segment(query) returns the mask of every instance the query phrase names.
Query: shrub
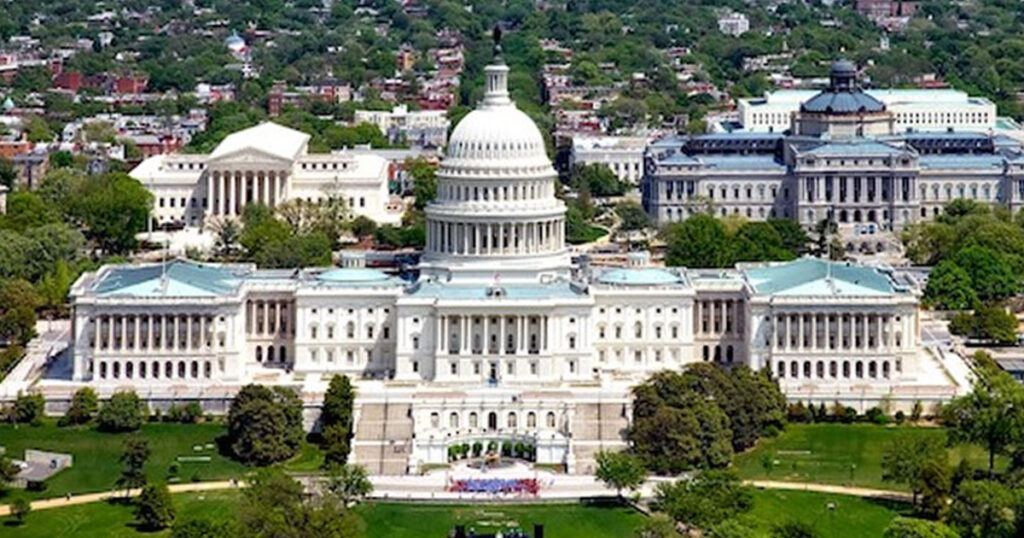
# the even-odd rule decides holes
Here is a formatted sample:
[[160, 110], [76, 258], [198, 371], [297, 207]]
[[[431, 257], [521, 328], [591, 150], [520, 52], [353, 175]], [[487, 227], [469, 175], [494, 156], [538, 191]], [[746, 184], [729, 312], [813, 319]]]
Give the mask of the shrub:
[[146, 413], [146, 406], [134, 391], [116, 392], [102, 407], [97, 417], [99, 429], [106, 432], [125, 432], [138, 430], [141, 426]]
[[45, 398], [40, 394], [25, 394], [19, 393], [15, 401], [13, 410], [15, 420], [20, 423], [28, 423], [34, 425], [39, 425], [43, 417], [45, 405]]

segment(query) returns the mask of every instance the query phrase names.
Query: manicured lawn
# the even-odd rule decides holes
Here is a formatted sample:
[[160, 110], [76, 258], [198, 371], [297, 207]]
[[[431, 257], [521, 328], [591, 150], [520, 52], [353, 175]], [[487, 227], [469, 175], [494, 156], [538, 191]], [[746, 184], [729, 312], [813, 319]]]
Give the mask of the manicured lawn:
[[[798, 491], [770, 490], [755, 490], [754, 495], [754, 507], [750, 512], [741, 516], [741, 520], [756, 531], [758, 537], [767, 536], [773, 525], [795, 520], [809, 522], [817, 528], [821, 536], [831, 538], [860, 538], [881, 536], [884, 529], [896, 516], [909, 509], [908, 505], [847, 496]], [[829, 509], [830, 502], [835, 508]]]
[[512, 525], [527, 529], [532, 535], [533, 523], [543, 523], [546, 535], [561, 538], [622, 538], [631, 537], [636, 527], [640, 526], [643, 516], [630, 508], [586, 506], [577, 504], [551, 505], [501, 505], [453, 506], [368, 503], [357, 507], [357, 511], [365, 519], [368, 537], [408, 538], [443, 537], [457, 524], [464, 524], [479, 531], [494, 530]]
[[[508, 505], [454, 506], [381, 503], [365, 503], [355, 509], [366, 521], [366, 537], [408, 538], [443, 537], [457, 524], [461, 523], [479, 530], [492, 530], [510, 524], [524, 526], [532, 533], [532, 522], [543, 522], [546, 535], [561, 538], [629, 538], [641, 523], [643, 516], [627, 508], [586, 506], [575, 504], [543, 505]], [[752, 538], [766, 537], [774, 524], [794, 519], [809, 521], [825, 536], [832, 538], [857, 538], [880, 535], [889, 522], [908, 507], [852, 497], [795, 491], [756, 490], [754, 494], [754, 508], [740, 518], [757, 533]], [[133, 508], [127, 504], [93, 503], [30, 513], [23, 526], [0, 526], [0, 534], [6, 538], [134, 538], [167, 536], [170, 532], [142, 533], [133, 528]], [[178, 494], [173, 497], [179, 519], [206, 519], [221, 520], [234, 517], [240, 496], [237, 491]], [[834, 510], [827, 509], [830, 502], [835, 506]]]
[[[9, 538], [136, 538], [170, 536], [170, 531], [154, 533], [138, 531], [133, 525], [134, 513], [131, 505], [100, 502], [62, 508], [43, 510], [30, 513], [22, 526], [10, 526], [6, 521], [0, 528], [0, 535]], [[219, 520], [232, 518], [240, 493], [233, 491], [215, 492], [180, 494], [173, 497], [178, 517], [185, 519], [197, 518]]]
[[[122, 470], [118, 459], [123, 451], [123, 439], [131, 434], [112, 434], [99, 432], [92, 426], [59, 428], [54, 422], [47, 422], [40, 426], [19, 426], [15, 428], [9, 424], [0, 425], [0, 446], [4, 446], [11, 457], [21, 458], [25, 449], [39, 449], [73, 454], [73, 466], [48, 479], [46, 491], [32, 495], [37, 498], [63, 495], [68, 492], [80, 493], [110, 490]], [[204, 481], [237, 477], [245, 472], [246, 466], [218, 453], [215, 439], [225, 433], [225, 425], [213, 423], [188, 424], [160, 423], [146, 423], [138, 434], [149, 441], [151, 454], [145, 469], [150, 481], [170, 481], [169, 468], [177, 457], [193, 458], [197, 461], [178, 463], [177, 482], [187, 482], [197, 479]]]
[[[890, 489], [906, 489], [901, 485], [882, 482], [881, 455], [886, 443], [903, 432], [945, 440], [946, 432], [943, 428], [925, 427], [888, 427], [869, 424], [792, 424], [777, 438], [762, 440], [754, 449], [736, 457], [733, 465], [744, 478], [824, 483]], [[950, 464], [955, 465], [966, 456], [979, 468], [987, 466], [986, 454], [981, 448], [972, 446], [958, 446], [950, 449]], [[762, 456], [767, 453], [776, 463], [770, 472], [763, 467]]]

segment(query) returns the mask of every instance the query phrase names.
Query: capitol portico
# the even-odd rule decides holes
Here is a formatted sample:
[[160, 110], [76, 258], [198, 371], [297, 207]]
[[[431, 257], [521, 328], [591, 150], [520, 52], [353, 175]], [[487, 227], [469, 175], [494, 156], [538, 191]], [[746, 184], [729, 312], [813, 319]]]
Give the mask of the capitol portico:
[[[410, 282], [352, 263], [342, 268], [260, 269], [248, 264], [204, 264], [179, 259], [163, 264], [110, 265], [85, 274], [73, 285], [73, 384], [93, 386], [104, 396], [119, 388], [134, 387], [154, 405], [232, 391], [249, 382], [276, 383], [299, 389], [313, 410], [332, 374], [350, 375], [358, 391], [351, 459], [378, 474], [416, 473], [426, 465], [446, 463], [449, 448], [460, 443], [518, 441], [534, 448], [537, 463], [562, 465], [573, 474], [592, 471], [597, 450], [622, 448], [632, 419], [631, 388], [654, 372], [704, 361], [770, 370], [790, 399], [818, 403], [841, 402], [863, 410], [886, 399], [899, 409], [946, 400], [967, 386], [954, 381], [922, 346], [917, 290], [906, 276], [886, 267], [868, 267], [809, 258], [723, 269], [659, 268], [634, 253], [629, 267], [599, 268], [573, 263], [564, 240], [565, 205], [554, 196], [555, 175], [536, 125], [508, 99], [506, 66], [500, 60], [488, 67], [484, 102], [457, 125], [438, 174], [438, 198], [426, 207], [428, 237], [418, 281]], [[262, 192], [240, 187], [235, 169], [215, 168], [209, 171], [225, 173], [236, 192]], [[217, 193], [225, 175], [208, 175]]]
[[308, 153], [310, 135], [270, 122], [266, 122], [228, 135], [210, 154], [161, 154], [146, 159], [129, 173], [154, 194], [153, 219], [157, 225], [172, 224], [199, 227], [210, 218], [239, 217], [247, 204], [260, 203], [273, 208], [294, 199], [313, 202], [334, 198], [343, 200], [353, 215], [363, 215], [383, 224], [398, 224], [403, 208], [400, 199], [389, 194], [387, 161], [378, 155], [339, 152], [322, 154]]

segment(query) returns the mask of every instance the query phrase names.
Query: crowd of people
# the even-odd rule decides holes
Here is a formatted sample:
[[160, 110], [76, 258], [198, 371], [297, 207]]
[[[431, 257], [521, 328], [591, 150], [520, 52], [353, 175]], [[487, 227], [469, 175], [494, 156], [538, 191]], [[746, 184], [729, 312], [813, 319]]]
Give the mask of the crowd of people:
[[506, 479], [502, 478], [474, 478], [472, 479], [458, 479], [451, 482], [448, 489], [453, 492], [468, 493], [514, 494], [538, 495], [541, 485], [537, 479], [531, 478]]

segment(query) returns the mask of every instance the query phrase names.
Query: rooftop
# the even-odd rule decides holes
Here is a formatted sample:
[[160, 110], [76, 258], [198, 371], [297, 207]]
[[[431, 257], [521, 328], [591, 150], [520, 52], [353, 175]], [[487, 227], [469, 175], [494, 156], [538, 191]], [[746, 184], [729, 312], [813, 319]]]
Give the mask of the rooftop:
[[831, 262], [813, 258], [803, 258], [789, 262], [763, 264], [744, 269], [744, 274], [756, 293], [780, 296], [876, 296], [891, 295], [902, 291], [895, 287], [889, 276], [876, 268], [843, 263]]
[[603, 284], [630, 286], [660, 286], [686, 283], [685, 278], [681, 275], [668, 270], [657, 268], [618, 268], [601, 273], [596, 280]]
[[412, 291], [412, 296], [432, 298], [443, 300], [522, 300], [571, 299], [580, 297], [584, 294], [568, 282], [561, 281], [548, 284], [500, 284], [495, 286], [475, 285], [452, 285], [436, 282], [422, 282]]
[[238, 266], [209, 265], [185, 260], [174, 260], [165, 264], [125, 265], [110, 266], [99, 273], [96, 279], [90, 286], [89, 291], [96, 295], [109, 297], [118, 296], [143, 297], [209, 297], [234, 294], [240, 285], [247, 271]]
[[241, 150], [250, 148], [286, 160], [293, 160], [304, 150], [311, 135], [271, 122], [265, 122], [253, 127], [232, 133], [225, 138], [214, 150], [210, 155], [211, 160], [235, 153]]

